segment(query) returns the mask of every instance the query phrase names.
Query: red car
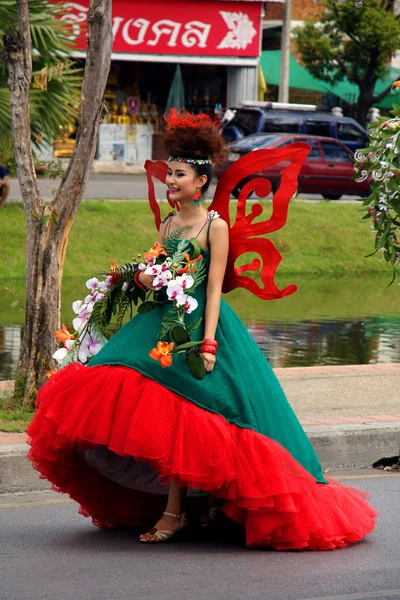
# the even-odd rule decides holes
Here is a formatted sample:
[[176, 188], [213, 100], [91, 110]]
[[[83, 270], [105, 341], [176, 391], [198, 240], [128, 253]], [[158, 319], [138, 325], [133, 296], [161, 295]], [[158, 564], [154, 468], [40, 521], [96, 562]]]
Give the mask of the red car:
[[[361, 182], [355, 181], [354, 176], [355, 172], [352, 152], [345, 146], [334, 138], [296, 134], [259, 134], [251, 135], [229, 145], [230, 153], [226, 162], [216, 169], [216, 176], [219, 178], [223, 171], [242, 156], [254, 150], [269, 148], [280, 148], [295, 142], [305, 142], [311, 146], [311, 150], [301, 169], [298, 180], [298, 193], [320, 194], [326, 199], [337, 200], [344, 194], [348, 195], [367, 196], [370, 184], [370, 179]], [[273, 190], [277, 189], [283, 169], [288, 165], [290, 161], [283, 161], [277, 165], [254, 174], [249, 178], [242, 180], [232, 193], [234, 197], [238, 197], [240, 190], [247, 181], [256, 177], [264, 177], [270, 180]]]

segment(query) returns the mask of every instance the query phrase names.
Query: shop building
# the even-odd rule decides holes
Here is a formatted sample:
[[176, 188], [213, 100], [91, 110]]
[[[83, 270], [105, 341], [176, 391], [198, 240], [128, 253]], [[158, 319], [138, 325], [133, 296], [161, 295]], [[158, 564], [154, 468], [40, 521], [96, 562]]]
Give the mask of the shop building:
[[[261, 50], [262, 24], [265, 2], [257, 0], [120, 0], [113, 0], [113, 33], [114, 37], [111, 68], [105, 96], [108, 103], [110, 124], [129, 125], [146, 125], [151, 128], [153, 140], [153, 158], [159, 158], [157, 149], [163, 146], [157, 143], [157, 135], [162, 136], [162, 116], [168, 106], [174, 105], [173, 94], [179, 94], [188, 110], [207, 113], [213, 117], [227, 107], [237, 105], [242, 100], [256, 100], [258, 93], [258, 69]], [[86, 47], [88, 0], [64, 3], [66, 11], [63, 17], [71, 26], [71, 40], [75, 43], [74, 58], [84, 60]], [[131, 134], [131, 142], [137, 132], [135, 128], [135, 134]]]
[[[261, 48], [263, 2], [255, 0], [136, 0], [113, 0], [113, 28], [114, 38], [110, 84], [110, 88], [114, 88], [118, 105], [133, 92], [140, 94], [141, 102], [155, 105], [160, 112], [164, 110], [177, 64], [181, 67], [187, 107], [194, 110], [209, 110], [217, 105], [224, 107], [237, 104], [241, 99], [256, 99], [258, 82], [257, 70]], [[64, 17], [71, 25], [71, 38], [76, 44], [75, 57], [85, 58], [87, 17], [89, 0], [66, 3], [67, 11]]]

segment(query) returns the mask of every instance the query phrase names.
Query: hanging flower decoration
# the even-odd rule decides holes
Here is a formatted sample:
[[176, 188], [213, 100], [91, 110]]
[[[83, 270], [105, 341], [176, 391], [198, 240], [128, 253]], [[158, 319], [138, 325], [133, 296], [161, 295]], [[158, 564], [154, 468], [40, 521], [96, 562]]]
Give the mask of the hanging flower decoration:
[[[156, 347], [149, 354], [151, 358], [160, 362], [162, 368], [171, 366], [174, 354], [185, 352], [188, 367], [193, 376], [201, 379], [205, 374], [204, 365], [197, 348], [203, 341], [193, 342], [190, 335], [201, 323], [201, 318], [189, 325], [185, 325], [185, 315], [190, 314], [198, 308], [198, 301], [192, 296], [205, 277], [206, 269], [198, 242], [194, 237], [190, 240], [181, 240], [175, 245], [185, 228], [172, 232], [164, 241], [162, 245], [156, 242], [150, 250], [143, 253], [143, 263], [141, 252], [129, 263], [122, 265], [111, 263], [110, 269], [103, 274], [104, 280], [94, 277], [85, 282], [89, 292], [84, 299], [73, 302], [72, 307], [75, 316], [72, 322], [73, 328], [72, 332], [63, 324], [61, 329], [56, 332], [56, 337], [63, 345], [52, 356], [62, 367], [73, 362], [86, 363], [99, 352], [110, 336], [108, 329], [112, 316], [116, 315], [117, 327], [121, 327], [128, 309], [132, 317], [133, 304], [141, 314], [163, 305], [169, 306], [169, 310], [164, 312], [160, 324], [159, 340]], [[153, 276], [153, 286], [156, 290], [149, 290], [140, 283], [139, 276], [143, 270], [145, 274]]]
[[[391, 284], [400, 273], [400, 243], [398, 239], [400, 224], [400, 106], [395, 104], [391, 113], [393, 117], [389, 119], [381, 117], [378, 121], [372, 123], [369, 128], [369, 146], [355, 153], [356, 181], [363, 181], [370, 178], [371, 183], [368, 197], [362, 199], [367, 211], [363, 219], [371, 221], [371, 230], [375, 234], [374, 249], [370, 257], [378, 252], [382, 254], [380, 259], [392, 265], [393, 273]], [[400, 80], [393, 83], [392, 89], [400, 89]]]

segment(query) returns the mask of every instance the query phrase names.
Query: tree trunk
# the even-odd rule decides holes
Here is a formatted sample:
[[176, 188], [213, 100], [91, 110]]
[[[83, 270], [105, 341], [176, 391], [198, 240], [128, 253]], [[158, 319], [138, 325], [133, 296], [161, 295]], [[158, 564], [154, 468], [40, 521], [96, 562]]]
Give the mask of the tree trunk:
[[8, 62], [11, 112], [15, 157], [27, 224], [26, 265], [26, 310], [25, 327], [16, 383], [16, 394], [29, 406], [33, 406], [37, 390], [44, 381], [57, 345], [54, 334], [60, 323], [60, 297], [62, 275], [69, 232], [84, 191], [97, 144], [98, 131], [103, 109], [103, 96], [110, 66], [112, 43], [111, 0], [91, 0], [88, 15], [88, 50], [81, 96], [77, 137], [74, 152], [65, 176], [53, 200], [46, 206], [41, 197], [36, 178], [30, 140], [29, 93], [32, 75], [31, 47], [28, 0], [17, 0], [19, 20], [18, 31], [7, 34], [4, 41], [4, 56]]
[[362, 94], [360, 91], [360, 98], [357, 104], [356, 109], [356, 113], [355, 117], [358, 122], [366, 129], [368, 124], [368, 114], [369, 110], [372, 105], [372, 94], [370, 97], [362, 96]]

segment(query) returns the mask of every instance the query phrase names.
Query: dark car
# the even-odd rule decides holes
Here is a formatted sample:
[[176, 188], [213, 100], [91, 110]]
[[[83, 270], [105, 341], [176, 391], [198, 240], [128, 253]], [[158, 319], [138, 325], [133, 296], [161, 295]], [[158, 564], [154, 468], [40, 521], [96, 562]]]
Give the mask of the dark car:
[[[223, 129], [224, 138], [230, 143], [256, 133], [283, 133], [302, 134], [331, 137], [339, 141], [354, 152], [358, 149], [366, 146], [368, 139], [367, 131], [354, 119], [316, 111], [294, 110], [295, 104], [291, 110], [274, 109], [280, 103], [259, 103], [265, 104], [266, 108], [258, 106], [243, 106], [236, 109], [234, 118], [225, 125]], [[267, 108], [270, 104], [274, 108]]]
[[[355, 172], [353, 160], [353, 153], [345, 146], [336, 140], [328, 137], [287, 134], [256, 134], [247, 137], [235, 143], [229, 144], [230, 153], [227, 161], [216, 170], [216, 176], [220, 177], [223, 171], [242, 156], [252, 151], [267, 148], [280, 148], [296, 142], [305, 142], [311, 146], [311, 150], [299, 173], [298, 182], [298, 192], [320, 194], [326, 199], [337, 200], [344, 194], [348, 195], [367, 196], [370, 183], [368, 179], [362, 182], [355, 181], [354, 176]], [[289, 159], [242, 180], [232, 193], [237, 198], [241, 189], [246, 182], [257, 177], [263, 177], [271, 181], [273, 192], [278, 188], [283, 169], [289, 164]]]

